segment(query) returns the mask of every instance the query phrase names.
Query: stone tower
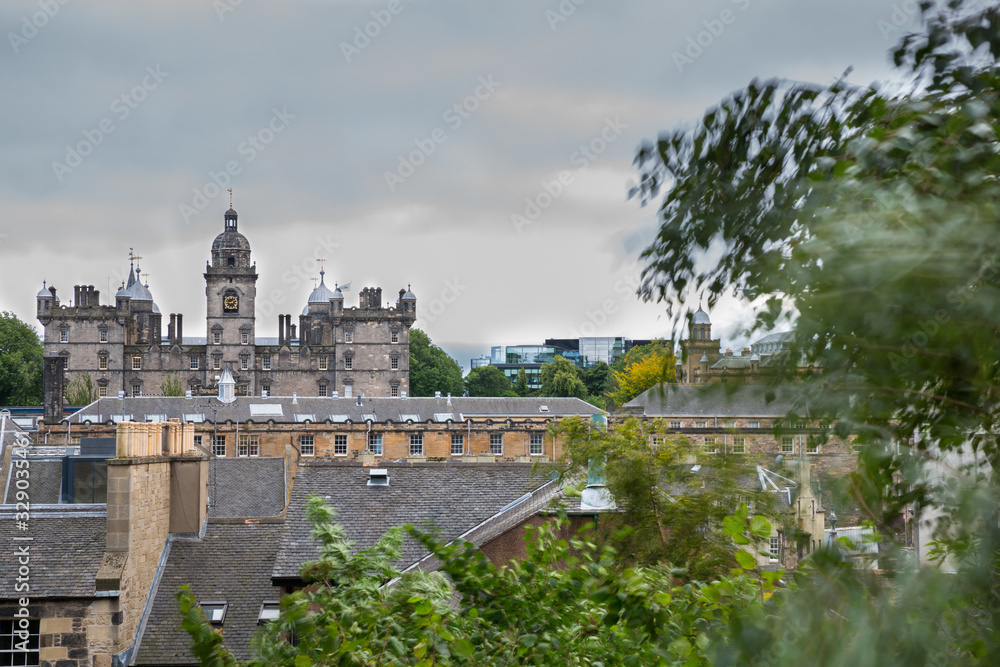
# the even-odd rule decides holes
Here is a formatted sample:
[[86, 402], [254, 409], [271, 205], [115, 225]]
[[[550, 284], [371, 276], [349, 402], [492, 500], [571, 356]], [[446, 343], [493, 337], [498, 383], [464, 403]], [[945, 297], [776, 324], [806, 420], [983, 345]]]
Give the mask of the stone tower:
[[215, 378], [227, 364], [234, 369], [234, 377], [238, 386], [243, 384], [246, 391], [253, 393], [252, 371], [254, 358], [255, 328], [256, 265], [251, 263], [250, 242], [238, 231], [237, 212], [231, 208], [225, 214], [225, 229], [215, 238], [211, 250], [211, 258], [205, 270], [207, 309], [206, 386], [215, 385]]

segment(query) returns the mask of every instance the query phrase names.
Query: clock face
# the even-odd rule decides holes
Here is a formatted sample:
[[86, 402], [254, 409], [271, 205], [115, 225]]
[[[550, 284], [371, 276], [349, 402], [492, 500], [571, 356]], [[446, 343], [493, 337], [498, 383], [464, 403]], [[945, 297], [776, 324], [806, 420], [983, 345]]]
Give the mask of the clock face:
[[223, 300], [224, 312], [237, 312], [239, 305], [239, 300], [238, 296], [234, 295], [226, 295]]

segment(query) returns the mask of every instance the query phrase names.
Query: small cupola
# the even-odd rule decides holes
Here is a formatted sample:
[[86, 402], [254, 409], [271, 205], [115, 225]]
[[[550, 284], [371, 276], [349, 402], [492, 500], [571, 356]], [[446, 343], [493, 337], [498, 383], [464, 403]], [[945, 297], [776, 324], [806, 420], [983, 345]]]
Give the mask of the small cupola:
[[223, 368], [221, 377], [218, 384], [218, 400], [223, 403], [231, 403], [235, 401], [235, 381], [228, 365]]

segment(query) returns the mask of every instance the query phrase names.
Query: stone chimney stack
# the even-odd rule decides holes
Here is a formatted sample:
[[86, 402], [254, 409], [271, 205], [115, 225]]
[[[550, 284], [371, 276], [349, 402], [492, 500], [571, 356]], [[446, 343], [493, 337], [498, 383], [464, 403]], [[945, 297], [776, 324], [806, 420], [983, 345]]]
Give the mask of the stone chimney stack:
[[65, 389], [65, 357], [61, 356], [44, 357], [43, 365], [44, 415], [45, 424], [57, 424], [63, 417], [63, 413]]

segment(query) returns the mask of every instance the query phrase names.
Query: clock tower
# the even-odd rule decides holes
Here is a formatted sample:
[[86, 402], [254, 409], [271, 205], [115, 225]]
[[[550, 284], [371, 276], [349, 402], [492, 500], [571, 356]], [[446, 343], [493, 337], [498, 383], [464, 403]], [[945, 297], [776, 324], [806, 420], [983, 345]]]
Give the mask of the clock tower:
[[225, 214], [225, 229], [214, 240], [211, 250], [211, 258], [206, 267], [207, 329], [205, 368], [205, 386], [213, 386], [222, 369], [229, 366], [236, 382], [237, 391], [244, 389], [252, 394], [256, 391], [253, 379], [255, 335], [255, 302], [257, 273], [255, 264], [251, 264], [250, 242], [238, 231], [237, 212], [231, 208]]

